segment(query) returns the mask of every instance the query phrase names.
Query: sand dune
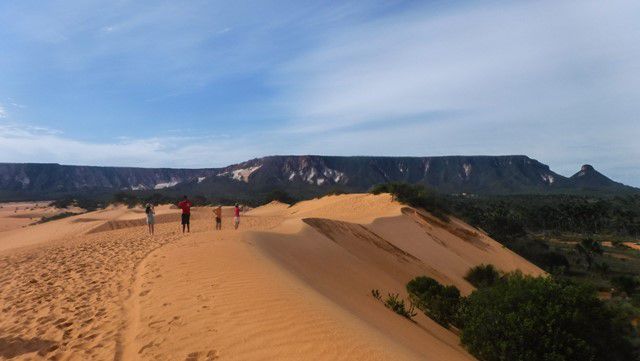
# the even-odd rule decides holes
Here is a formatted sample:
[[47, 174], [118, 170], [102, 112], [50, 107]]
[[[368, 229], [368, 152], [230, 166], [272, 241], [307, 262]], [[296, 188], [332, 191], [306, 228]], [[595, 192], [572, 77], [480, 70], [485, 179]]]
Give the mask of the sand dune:
[[44, 217], [50, 217], [63, 212], [81, 213], [83, 210], [76, 207], [72, 207], [65, 209], [60, 209], [50, 206], [50, 202], [46, 202], [24, 202], [0, 203], [0, 233], [3, 232], [24, 227], [39, 221]]
[[536, 275], [543, 272], [480, 232], [455, 219], [448, 224], [392, 201], [389, 195], [340, 195], [289, 205], [272, 203], [245, 213], [239, 232], [231, 229], [231, 208], [224, 207], [223, 231], [213, 231], [212, 208], [194, 208], [191, 235], [180, 234], [178, 210], [166, 206], [158, 208], [157, 236], [147, 236], [143, 210], [117, 207], [0, 233], [0, 359], [105, 360], [306, 360], [473, 360], [460, 346], [457, 336], [421, 314], [412, 322], [392, 313], [370, 295], [371, 289], [404, 294], [405, 282], [418, 275], [429, 275], [468, 293], [473, 289], [462, 277], [468, 268], [480, 263], [491, 263], [503, 270], [519, 269]]

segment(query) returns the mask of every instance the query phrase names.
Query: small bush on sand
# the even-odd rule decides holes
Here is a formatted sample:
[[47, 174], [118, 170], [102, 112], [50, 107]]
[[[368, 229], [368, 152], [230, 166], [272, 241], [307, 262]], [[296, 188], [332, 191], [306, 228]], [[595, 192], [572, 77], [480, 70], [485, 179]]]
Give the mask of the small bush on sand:
[[481, 288], [493, 286], [500, 279], [500, 275], [494, 266], [490, 264], [486, 265], [485, 264], [481, 264], [470, 269], [466, 274], [465, 279], [470, 283], [477, 288]]
[[386, 299], [383, 301], [380, 291], [377, 289], [372, 289], [371, 293], [374, 298], [382, 302], [385, 306], [393, 311], [398, 314], [410, 320], [417, 315], [413, 304], [411, 304], [407, 307], [404, 300], [400, 297], [398, 293], [393, 294], [389, 293]]
[[372, 289], [371, 292], [373, 297], [376, 298], [376, 299], [381, 301], [381, 295], [379, 290], [377, 289]]
[[406, 318], [411, 319], [416, 316], [413, 304], [411, 304], [407, 307], [404, 300], [400, 298], [398, 293], [394, 294], [388, 294], [388, 295], [384, 302], [385, 306], [393, 311], [398, 314]]
[[42, 217], [39, 221], [36, 222], [36, 224], [40, 224], [65, 218], [72, 216], [74, 216], [79, 214], [81, 213], [68, 212], [64, 212], [62, 213], [57, 214], [50, 216], [46, 216]]

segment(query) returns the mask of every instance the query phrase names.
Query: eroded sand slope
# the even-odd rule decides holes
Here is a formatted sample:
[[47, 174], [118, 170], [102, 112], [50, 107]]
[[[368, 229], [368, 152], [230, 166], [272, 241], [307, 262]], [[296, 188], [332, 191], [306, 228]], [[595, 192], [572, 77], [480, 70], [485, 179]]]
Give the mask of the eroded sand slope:
[[469, 293], [472, 288], [462, 277], [471, 266], [489, 262], [506, 271], [518, 268], [528, 273], [541, 274], [540, 270], [477, 231], [456, 220], [446, 223], [392, 201], [389, 195], [341, 195], [300, 203], [292, 207], [274, 202], [244, 214], [239, 232], [231, 229], [231, 209], [224, 208], [223, 231], [214, 231], [211, 208], [194, 209], [191, 235], [180, 234], [178, 211], [169, 207], [159, 207], [156, 237], [147, 236], [142, 210], [118, 207], [0, 233], [0, 358], [78, 360], [215, 360], [472, 360], [460, 346], [457, 336], [420, 314], [413, 323], [391, 312], [369, 294], [372, 288], [404, 294], [405, 282], [418, 275], [429, 275]]

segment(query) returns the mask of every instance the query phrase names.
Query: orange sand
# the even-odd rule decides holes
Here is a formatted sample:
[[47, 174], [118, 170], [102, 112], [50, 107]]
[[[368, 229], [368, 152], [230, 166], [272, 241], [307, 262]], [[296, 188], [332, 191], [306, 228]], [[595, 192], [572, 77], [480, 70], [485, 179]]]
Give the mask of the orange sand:
[[392, 201], [389, 195], [355, 195], [328, 196], [290, 206], [274, 203], [246, 212], [238, 231], [231, 230], [231, 208], [224, 208], [223, 231], [214, 231], [212, 208], [194, 208], [191, 234], [183, 236], [179, 229], [179, 211], [166, 206], [157, 208], [156, 237], [148, 237], [142, 210], [116, 207], [0, 233], [0, 359], [119, 360], [473, 360], [459, 344], [458, 337], [421, 314], [412, 322], [392, 313], [370, 295], [371, 289], [404, 294], [405, 282], [418, 275], [430, 275], [467, 293], [473, 289], [462, 277], [469, 268], [480, 263], [491, 263], [505, 271], [516, 269], [539, 275], [542, 271], [479, 232], [457, 220], [447, 223]]

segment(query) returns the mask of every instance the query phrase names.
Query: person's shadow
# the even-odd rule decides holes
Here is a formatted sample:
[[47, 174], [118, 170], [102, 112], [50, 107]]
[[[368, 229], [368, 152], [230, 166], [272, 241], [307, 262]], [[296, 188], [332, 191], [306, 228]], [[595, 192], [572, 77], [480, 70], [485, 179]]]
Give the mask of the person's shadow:
[[37, 352], [42, 356], [49, 352], [55, 351], [59, 345], [57, 342], [38, 338], [26, 339], [18, 337], [0, 337], [0, 358], [5, 358], [9, 359], [26, 353]]

